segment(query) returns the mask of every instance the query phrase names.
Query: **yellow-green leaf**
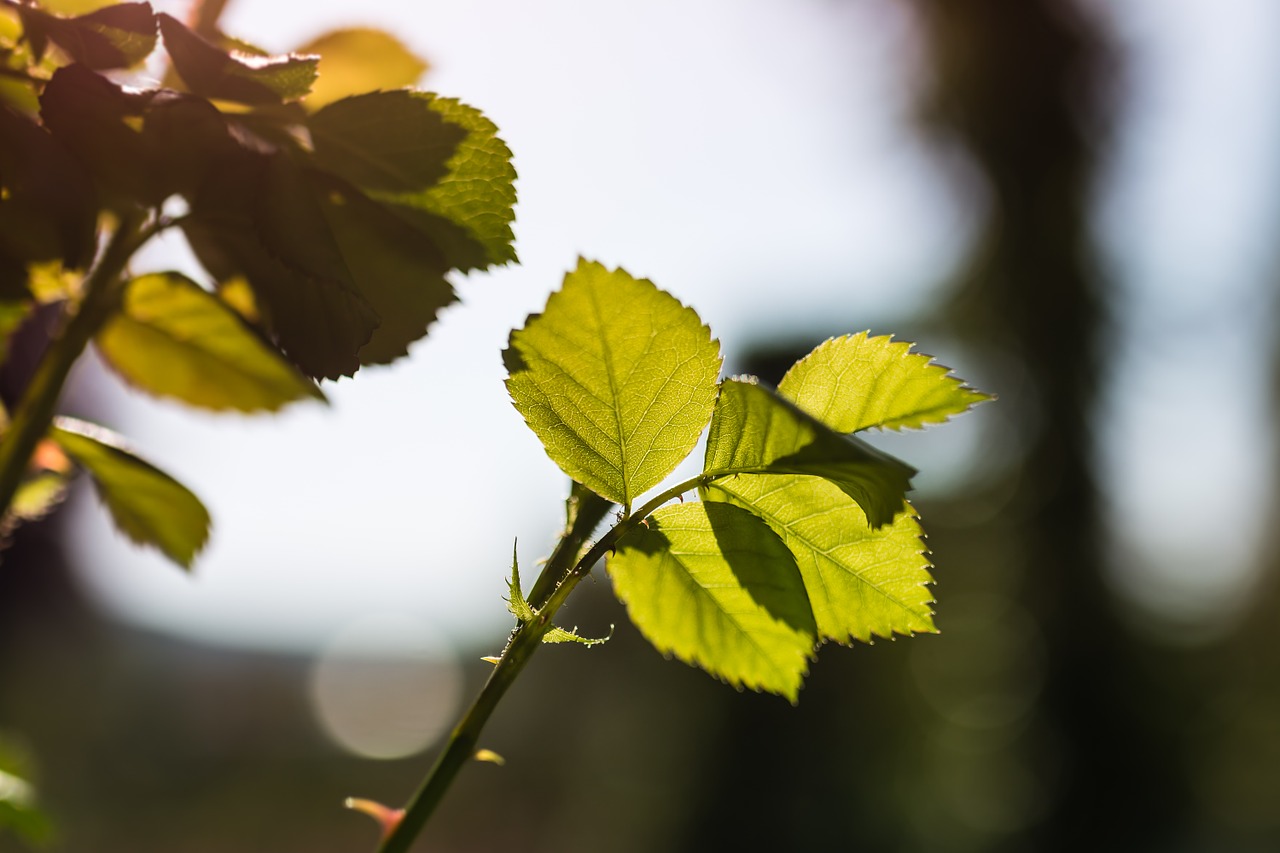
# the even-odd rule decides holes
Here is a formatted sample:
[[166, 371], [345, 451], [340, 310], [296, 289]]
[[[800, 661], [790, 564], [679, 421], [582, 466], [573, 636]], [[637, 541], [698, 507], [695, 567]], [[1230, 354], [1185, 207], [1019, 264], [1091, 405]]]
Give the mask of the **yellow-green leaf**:
[[764, 475], [727, 478], [712, 482], [704, 491], [706, 499], [729, 501], [765, 520], [794, 554], [812, 607], [820, 637], [844, 644], [854, 639], [867, 642], [876, 637], [936, 631], [933, 621], [930, 566], [916, 514], [908, 503], [889, 524], [872, 529], [860, 507], [832, 483], [821, 478], [792, 475]]
[[730, 684], [780, 694], [795, 703], [816, 640], [814, 619], [794, 557], [775, 533], [757, 518], [732, 505], [712, 502], [670, 506], [653, 513], [647, 527], [640, 526], [623, 538], [607, 565], [619, 598], [626, 604], [630, 618], [657, 649], [702, 668]]
[[189, 404], [216, 410], [273, 411], [290, 402], [304, 398], [325, 399], [319, 389], [246, 324], [230, 306], [183, 275], [171, 272], [143, 276], [127, 283], [120, 310], [113, 314], [96, 337], [96, 344], [105, 361], [132, 385], [149, 393], [176, 398]]
[[751, 380], [732, 379], [722, 383], [708, 437], [703, 473], [711, 477], [746, 476], [765, 474], [798, 474], [829, 479], [861, 506], [874, 527], [890, 523], [902, 507], [915, 469], [855, 438], [839, 434], [772, 391]]
[[304, 103], [313, 110], [348, 96], [380, 90], [390, 90], [414, 85], [428, 69], [428, 64], [413, 53], [394, 36], [381, 30], [366, 28], [349, 28], [324, 33], [296, 50], [299, 54], [320, 56], [319, 75]]
[[648, 281], [583, 259], [576, 270], [566, 276], [562, 290], [552, 294], [543, 313], [531, 316], [524, 329], [513, 331], [504, 359], [510, 375], [506, 383], [517, 409], [542, 442], [548, 454], [569, 476], [603, 497], [626, 506], [665, 477], [690, 453], [712, 413], [720, 364], [719, 347], [695, 312]]
[[866, 332], [827, 340], [794, 365], [778, 385], [778, 393], [838, 432], [849, 433], [873, 427], [893, 429], [921, 427], [947, 419], [992, 396], [972, 389], [927, 355], [911, 352], [912, 344], [892, 341], [891, 337], [871, 337]]
[[62, 417], [56, 419], [49, 436], [90, 475], [117, 528], [134, 542], [155, 547], [180, 566], [188, 568], [207, 540], [210, 522], [209, 514], [197, 497], [174, 479], [127, 450], [121, 437], [101, 427], [74, 419]]

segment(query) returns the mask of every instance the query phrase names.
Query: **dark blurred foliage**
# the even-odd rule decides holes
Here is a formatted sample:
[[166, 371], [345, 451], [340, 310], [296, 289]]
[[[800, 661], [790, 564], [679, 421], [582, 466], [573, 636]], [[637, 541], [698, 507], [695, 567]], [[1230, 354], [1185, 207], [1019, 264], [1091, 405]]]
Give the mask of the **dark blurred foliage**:
[[[813, 850], [930, 851], [1263, 851], [1280, 849], [1280, 633], [1273, 615], [1280, 585], [1265, 584], [1240, 628], [1212, 645], [1171, 648], [1134, 631], [1134, 621], [1105, 585], [1093, 438], [1109, 290], [1092, 261], [1088, 219], [1117, 71], [1124, 62], [1098, 22], [1060, 0], [904, 0], [920, 18], [933, 80], [922, 101], [922, 129], [961, 146], [985, 181], [980, 237], [941, 305], [895, 329], [901, 337], [954, 344], [966, 378], [998, 395], [971, 479], [919, 500], [936, 559], [942, 635], [855, 648], [823, 648], [796, 708], [775, 697], [735, 693], [695, 670], [662, 659], [637, 636], [603, 582], [584, 584], [563, 620], [594, 636], [616, 622], [615, 638], [601, 650], [552, 647], [542, 652], [499, 710], [483, 742], [510, 759], [506, 767], [479, 765], [466, 771], [423, 841], [422, 850], [598, 851]], [[17, 571], [65, 578], [48, 524], [29, 530], [0, 575], [0, 729], [20, 732], [40, 760], [42, 788], [68, 851], [349, 851], [372, 848], [373, 824], [338, 807], [347, 794], [396, 803], [414, 787], [428, 760], [374, 762], [345, 757], [324, 743], [304, 699], [306, 661], [212, 651], [100, 623], [61, 580], [33, 593], [14, 580]], [[849, 314], [793, 346], [768, 341], [730, 366], [772, 379], [827, 332], [866, 327], [851, 299]], [[483, 649], [466, 669], [473, 689], [484, 675]]]

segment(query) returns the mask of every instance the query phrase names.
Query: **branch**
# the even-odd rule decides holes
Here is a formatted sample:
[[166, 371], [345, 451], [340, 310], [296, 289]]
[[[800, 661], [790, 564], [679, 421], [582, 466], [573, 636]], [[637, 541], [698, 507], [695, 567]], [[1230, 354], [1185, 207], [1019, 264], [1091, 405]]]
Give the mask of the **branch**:
[[115, 307], [127, 263], [137, 249], [154, 234], [159, 226], [144, 227], [142, 214], [130, 214], [123, 218], [103, 253], [86, 280], [84, 294], [78, 306], [71, 307], [62, 330], [41, 359], [34, 376], [24, 392], [7, 430], [0, 439], [0, 518], [6, 513], [21, 482], [34, 449], [48, 431], [60, 396], [70, 370], [89, 342]]
[[696, 487], [705, 480], [701, 476], [681, 483], [665, 491], [613, 527], [583, 555], [582, 548], [590, 534], [614, 504], [583, 489], [574, 516], [535, 584], [528, 600], [538, 612], [537, 618], [519, 625], [483, 688], [452, 732], [448, 742], [410, 802], [398, 824], [384, 840], [377, 853], [407, 853], [463, 766], [474, 757], [480, 734], [500, 700], [541, 644], [543, 636], [553, 627], [552, 618], [578, 583], [605, 554], [627, 533], [663, 504]]

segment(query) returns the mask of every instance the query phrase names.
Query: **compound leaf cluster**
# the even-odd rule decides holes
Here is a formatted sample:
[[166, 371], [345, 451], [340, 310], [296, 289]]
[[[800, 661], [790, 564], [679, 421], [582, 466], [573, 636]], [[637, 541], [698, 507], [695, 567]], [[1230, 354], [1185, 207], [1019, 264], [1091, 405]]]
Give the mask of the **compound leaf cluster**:
[[[625, 507], [615, 551], [607, 560], [608, 573], [633, 622], [658, 650], [702, 668], [732, 685], [777, 693], [794, 702], [817, 645], [934, 631], [930, 567], [916, 512], [906, 499], [914, 469], [851, 433], [873, 428], [917, 427], [939, 422], [987, 398], [908, 346], [863, 334], [828, 340], [795, 365], [775, 392], [750, 376], [718, 380], [719, 346], [696, 314], [645, 280], [583, 260], [539, 313], [513, 334], [505, 355], [511, 398], [550, 456], [575, 482]], [[644, 519], [629, 515], [634, 498], [658, 485], [690, 452], [709, 421], [702, 475], [658, 497], [671, 497], [696, 485], [703, 502], [658, 508]]]
[[[324, 399], [316, 381], [353, 375], [363, 365], [385, 364], [403, 356], [456, 297], [448, 276], [513, 261], [514, 173], [509, 150], [488, 118], [461, 102], [410, 88], [428, 66], [391, 35], [370, 29], [341, 30], [319, 36], [298, 50], [276, 56], [219, 33], [198, 32], [146, 3], [1, 2], [0, 16], [0, 352], [37, 303], [65, 300], [70, 314], [117, 223], [140, 222], [181, 229], [204, 271], [198, 276], [163, 270], [124, 281], [93, 342], [109, 365], [134, 388], [212, 410], [273, 411], [297, 400]], [[117, 522], [131, 538], [153, 544], [185, 566], [202, 541], [191, 522], [184, 542], [164, 542], [158, 529], [169, 522], [151, 506], [125, 506], [90, 464], [120, 456], [87, 453], [82, 437], [55, 436], [96, 480]], [[121, 72], [138, 67], [162, 45], [168, 66], [163, 85], [140, 88], [119, 83]], [[29, 517], [52, 489], [52, 477], [23, 484], [21, 501], [3, 525]]]

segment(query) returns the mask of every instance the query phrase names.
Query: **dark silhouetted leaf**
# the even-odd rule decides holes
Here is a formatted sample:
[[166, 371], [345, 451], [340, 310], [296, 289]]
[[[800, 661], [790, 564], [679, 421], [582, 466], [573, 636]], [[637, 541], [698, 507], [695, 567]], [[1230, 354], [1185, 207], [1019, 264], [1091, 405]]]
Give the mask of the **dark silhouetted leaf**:
[[324, 399], [319, 389], [247, 326], [237, 314], [217, 297], [178, 273], [146, 275], [127, 283], [120, 310], [112, 315], [96, 337], [96, 345], [105, 360], [133, 386], [154, 394], [173, 397], [192, 405], [218, 410], [276, 410], [287, 403], [304, 398]]
[[236, 141], [223, 115], [205, 99], [168, 90], [160, 90], [150, 99], [144, 117], [142, 133], [148, 153], [157, 202], [176, 194], [190, 198], [207, 180], [211, 171], [217, 170], [226, 159], [235, 156], [243, 144]]
[[74, 18], [61, 17], [35, 7], [19, 6], [18, 10], [37, 60], [43, 55], [45, 42], [53, 41], [74, 61], [94, 69], [128, 68], [142, 61], [154, 50], [157, 40], [155, 16], [150, 5], [144, 2], [111, 5]]
[[42, 96], [42, 118], [51, 131], [85, 164], [114, 207], [154, 206], [175, 193], [190, 197], [222, 162], [254, 144], [234, 138], [226, 120], [213, 105], [201, 98], [167, 90], [140, 92], [125, 91], [104, 77], [77, 64], [56, 71]]
[[127, 92], [101, 75], [81, 65], [72, 65], [56, 70], [41, 96], [41, 116], [45, 125], [76, 157], [93, 177], [105, 202], [115, 207], [153, 204], [160, 199], [159, 175], [154, 169], [154, 154], [143, 135], [142, 118], [151, 97], [151, 93]]
[[83, 267], [92, 259], [96, 237], [96, 196], [88, 175], [63, 144], [31, 120], [0, 104], [0, 299], [21, 297], [26, 291], [26, 265], [38, 261], [58, 261], [67, 267]]
[[704, 469], [708, 475], [795, 474], [818, 476], [832, 481], [862, 507], [872, 526], [888, 525], [903, 507], [913, 468], [857, 439], [837, 433], [770, 390], [751, 381], [727, 380], [722, 384], [709, 431]]
[[371, 93], [343, 99], [323, 108], [308, 120], [318, 165], [350, 182], [364, 191], [396, 195], [422, 193], [434, 186], [447, 172], [447, 162], [467, 133], [464, 128], [446, 121], [440, 113], [432, 109], [433, 99], [421, 93], [405, 91]]
[[816, 640], [814, 618], [795, 559], [777, 535], [755, 516], [725, 503], [697, 503], [667, 507], [652, 514], [648, 527], [641, 526], [626, 535], [606, 564], [618, 596], [626, 605], [630, 618], [657, 649], [696, 665], [734, 685], [776, 693], [795, 703]]
[[386, 364], [408, 353], [409, 344], [423, 337], [441, 309], [456, 300], [456, 295], [444, 275], [445, 264], [432, 244], [422, 239], [421, 235], [384, 208], [353, 189], [329, 181], [329, 191], [320, 193], [324, 215], [348, 269], [359, 290], [381, 319], [369, 342], [359, 350], [361, 364]]
[[296, 50], [300, 54], [321, 56], [321, 72], [305, 100], [309, 108], [318, 108], [348, 96], [380, 90], [390, 90], [414, 85], [428, 68], [427, 63], [407, 49], [400, 41], [390, 34], [376, 29], [352, 28], [325, 33]]
[[57, 418], [50, 435], [75, 462], [89, 473], [117, 528], [135, 542], [156, 547], [170, 559], [187, 569], [207, 540], [210, 520], [207, 510], [191, 492], [171, 477], [130, 452], [118, 435], [95, 425], [69, 418]]
[[[346, 179], [390, 208], [433, 241], [451, 268], [466, 271], [515, 260], [511, 223], [514, 219], [515, 177], [509, 149], [496, 134], [497, 128], [478, 111], [456, 101], [421, 92], [381, 92], [348, 98], [321, 109], [309, 121], [321, 165]], [[438, 158], [447, 157], [442, 171], [438, 171]]]
[[33, 306], [29, 300], [0, 302], [0, 365], [7, 359], [9, 342], [11, 336], [30, 314]]
[[238, 51], [229, 52], [211, 43], [168, 14], [161, 13], [158, 18], [165, 45], [177, 73], [192, 92], [203, 97], [233, 101], [248, 104], [276, 104], [306, 96], [317, 75], [318, 57], [293, 55], [269, 57]]
[[359, 353], [378, 325], [378, 316], [354, 282], [306, 177], [284, 155], [242, 156], [212, 175], [182, 226], [203, 264], [222, 281], [239, 274], [249, 281], [264, 312], [264, 322], [291, 360], [309, 376], [333, 379], [354, 373], [360, 366]]

